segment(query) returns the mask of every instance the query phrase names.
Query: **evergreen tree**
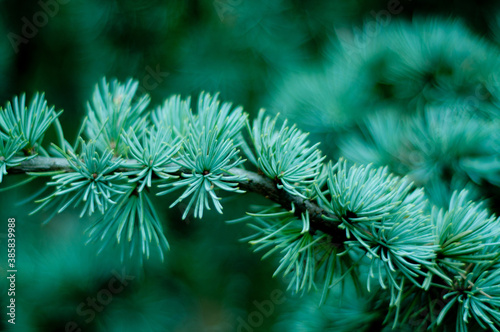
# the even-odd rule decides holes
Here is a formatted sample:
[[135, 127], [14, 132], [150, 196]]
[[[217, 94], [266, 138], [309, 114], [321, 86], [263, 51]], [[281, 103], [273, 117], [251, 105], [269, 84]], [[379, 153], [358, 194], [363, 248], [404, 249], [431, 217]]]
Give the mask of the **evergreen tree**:
[[[52, 24], [39, 28], [40, 36], [19, 45], [19, 52], [40, 47], [36, 40], [50, 40], [51, 28], [68, 27], [60, 41], [47, 42], [57, 49], [66, 43], [76, 46], [75, 79], [66, 87], [55, 81], [47, 85], [47, 96], [74, 89], [80, 105], [87, 90], [76, 88], [102, 75], [123, 77], [145, 70], [139, 79], [100, 78], [86, 104], [84, 115], [71, 119], [42, 92], [14, 95], [0, 110], [0, 187], [6, 207], [16, 199], [29, 208], [31, 217], [21, 214], [16, 232], [19, 239], [18, 324], [13, 328], [3, 317], [2, 328], [25, 331], [68, 330], [225, 331], [242, 330], [305, 331], [402, 330], [463, 331], [500, 330], [500, 243], [499, 192], [500, 183], [499, 60], [497, 12], [473, 11], [467, 4], [457, 7], [451, 18], [424, 17], [418, 6], [428, 1], [400, 2], [401, 12], [365, 15], [376, 2], [365, 1], [355, 4], [284, 1], [273, 2], [217, 1], [149, 3], [127, 1], [98, 4], [94, 1], [61, 4]], [[144, 37], [128, 42], [120, 37], [133, 31], [127, 20], [135, 21]], [[165, 37], [171, 53], [148, 43]], [[6, 67], [12, 57], [0, 56], [0, 69]], [[82, 14], [71, 26], [64, 21], [76, 13]], [[270, 105], [269, 110], [251, 111], [257, 105]], [[65, 106], [70, 101], [60, 96], [53, 98]], [[53, 63], [35, 74], [50, 73]], [[102, 307], [95, 307], [88, 299], [93, 296]], [[246, 107], [236, 106], [224, 100], [234, 100]], [[447, 14], [438, 4], [432, 10]], [[246, 255], [249, 247], [258, 255]], [[121, 291], [111, 292], [119, 282]], [[73, 213], [83, 221], [76, 224]]]

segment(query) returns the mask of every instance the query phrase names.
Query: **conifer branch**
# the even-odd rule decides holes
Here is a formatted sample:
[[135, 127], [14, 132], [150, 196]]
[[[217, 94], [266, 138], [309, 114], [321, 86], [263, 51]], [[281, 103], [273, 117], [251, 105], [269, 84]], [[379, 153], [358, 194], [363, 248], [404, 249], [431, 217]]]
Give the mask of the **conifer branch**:
[[[187, 203], [182, 218], [193, 212], [195, 218], [202, 218], [204, 210], [213, 208], [222, 215], [221, 191], [240, 193], [253, 192], [276, 203], [237, 221], [249, 220], [254, 233], [245, 239], [257, 251], [267, 251], [263, 258], [275, 253], [282, 255], [274, 275], [282, 274], [296, 293], [316, 289], [316, 282], [322, 283], [321, 303], [335, 286], [349, 276], [357, 286], [362, 276], [370, 292], [372, 280], [378, 280], [377, 289], [384, 290], [382, 301], [395, 311], [395, 325], [406, 324], [428, 306], [432, 312], [435, 300], [450, 298], [435, 320], [438, 326], [456, 311], [461, 331], [466, 331], [467, 317], [475, 317], [475, 323], [493, 329], [500, 324], [498, 283], [500, 258], [499, 218], [490, 215], [483, 205], [470, 202], [466, 191], [454, 192], [446, 209], [431, 208], [423, 189], [414, 186], [410, 179], [392, 174], [387, 167], [377, 167], [371, 164], [349, 166], [345, 160], [326, 164], [317, 144], [310, 146], [307, 134], [285, 121], [280, 125], [262, 110], [251, 123], [241, 107], [233, 108], [230, 103], [221, 103], [216, 96], [200, 93], [195, 113], [189, 100], [174, 95], [153, 111], [147, 111], [149, 97], [134, 98], [139, 83], [129, 80], [124, 85], [115, 80], [108, 84], [104, 78], [88, 106], [88, 117], [73, 147], [65, 140], [61, 129], [57, 130], [60, 143], [52, 146], [62, 158], [42, 157], [35, 155], [49, 155], [41, 143], [46, 130], [59, 115], [37, 94], [28, 107], [23, 96], [0, 113], [0, 184], [4, 175], [51, 176], [46, 185], [53, 189], [49, 195], [36, 201], [39, 205], [33, 213], [42, 210], [60, 213], [70, 206], [81, 209], [80, 217], [100, 213], [88, 230], [89, 242], [101, 242], [100, 252], [109, 244], [121, 245], [123, 259], [125, 255], [150, 258], [151, 249], [157, 249], [162, 260], [169, 245], [148, 188], [158, 188], [157, 197], [181, 189], [171, 207], [183, 201]], [[455, 137], [451, 127], [443, 133], [429, 137]], [[257, 173], [244, 169], [244, 158], [255, 166]], [[426, 113], [434, 124], [442, 123], [441, 117]], [[462, 146], [460, 136], [451, 146]], [[386, 321], [394, 316], [392, 309], [387, 312]], [[466, 291], [469, 303], [461, 300]], [[246, 124], [249, 138], [242, 131]]]
[[[300, 218], [301, 213], [309, 212], [309, 215], [312, 231], [320, 231], [331, 236], [333, 241], [332, 244], [340, 248], [347, 239], [344, 231], [340, 230], [331, 221], [323, 219], [323, 215], [331, 219], [337, 219], [336, 216], [326, 211], [310, 200], [293, 195], [282, 189], [277, 188], [276, 184], [270, 179], [251, 171], [238, 168], [232, 168], [227, 172], [245, 179], [237, 181], [240, 189], [258, 194], [274, 202], [280, 204], [285, 210], [292, 210], [292, 203], [295, 208], [295, 215]], [[22, 162], [17, 166], [9, 168], [9, 174], [19, 174], [49, 172], [59, 171], [66, 172], [74, 172], [65, 158], [49, 157], [39, 157], [28, 160]], [[130, 168], [124, 167], [120, 167], [115, 171], [120, 172], [130, 171]], [[186, 169], [179, 169], [175, 175], [191, 172]], [[127, 161], [123, 163], [127, 165]]]

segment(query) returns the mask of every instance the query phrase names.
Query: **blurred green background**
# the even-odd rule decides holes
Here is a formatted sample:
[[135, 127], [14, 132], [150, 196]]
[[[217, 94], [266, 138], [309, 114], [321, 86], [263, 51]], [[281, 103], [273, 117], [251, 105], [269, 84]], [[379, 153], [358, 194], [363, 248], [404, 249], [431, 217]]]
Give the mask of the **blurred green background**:
[[[498, 48], [500, 40], [500, 8], [494, 1], [360, 0], [356, 1], [240, 0], [191, 1], [0, 0], [0, 89], [2, 106], [15, 95], [43, 90], [49, 103], [64, 111], [60, 119], [67, 137], [73, 141], [85, 115], [85, 105], [100, 78], [138, 79], [141, 92], [151, 94], [153, 108], [172, 94], [196, 97], [201, 91], [220, 92], [222, 100], [243, 106], [252, 118], [261, 107], [283, 115], [311, 134], [312, 141], [322, 141], [321, 148], [332, 159], [343, 155], [354, 161], [388, 165], [398, 174], [411, 174], [419, 185], [426, 186], [434, 203], [444, 205], [452, 189], [467, 187], [478, 197], [489, 199], [490, 207], [498, 209], [498, 150], [491, 135], [482, 138], [467, 151], [443, 150], [436, 156], [412, 144], [418, 163], [388, 149], [398, 142], [362, 141], [357, 136], [376, 132], [388, 138], [386, 111], [404, 118], [429, 107], [463, 107], [485, 123], [498, 123]], [[333, 316], [314, 309], [318, 301], [286, 294], [285, 303], [274, 304], [268, 316], [257, 305], [270, 302], [274, 291], [286, 291], [286, 282], [272, 276], [279, 256], [263, 261], [238, 239], [250, 234], [244, 225], [226, 225], [223, 221], [241, 217], [251, 204], [266, 203], [263, 199], [250, 194], [225, 202], [224, 215], [210, 214], [203, 220], [181, 220], [182, 207], [167, 208], [174, 196], [161, 197], [157, 202], [171, 247], [163, 264], [154, 256], [141, 267], [133, 260], [121, 263], [117, 252], [107, 251], [95, 256], [96, 248], [85, 244], [83, 230], [90, 221], [68, 211], [42, 226], [45, 215], [28, 216], [35, 204], [22, 202], [43, 187], [41, 181], [1, 194], [0, 219], [17, 218], [17, 314], [15, 327], [8, 324], [2, 309], [0, 331], [64, 331], [74, 323], [83, 331], [316, 331], [334, 329]], [[134, 278], [93, 316], [79, 311], [89, 298], [102, 296], [117, 272]], [[448, 160], [434, 175], [418, 158], [435, 158], [433, 166], [454, 152], [467, 158], [469, 168]], [[1, 306], [6, 306], [6, 254], [1, 257]], [[492, 168], [481, 169], [472, 157], [492, 161]], [[5, 253], [5, 222], [0, 230], [1, 252]], [[382, 121], [362, 122], [375, 114], [382, 114]], [[484, 145], [483, 151], [469, 151]], [[439, 140], [430, 138], [431, 146]], [[489, 128], [493, 134], [498, 127]]]

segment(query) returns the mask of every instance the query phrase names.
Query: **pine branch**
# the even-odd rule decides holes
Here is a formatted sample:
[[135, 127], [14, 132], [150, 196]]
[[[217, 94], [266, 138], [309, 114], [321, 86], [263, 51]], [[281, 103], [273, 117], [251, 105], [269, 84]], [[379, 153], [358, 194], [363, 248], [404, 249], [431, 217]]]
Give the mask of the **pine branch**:
[[[267, 250], [265, 257], [277, 252], [282, 256], [275, 274], [281, 273], [290, 282], [288, 287], [296, 292], [313, 290], [318, 280], [322, 282], [321, 303], [335, 285], [350, 275], [357, 285], [361, 264], [370, 269], [366, 279], [368, 292], [373, 278], [385, 292], [381, 299], [397, 309], [395, 325], [408, 323], [428, 307], [433, 312], [434, 300], [450, 298], [436, 320], [438, 326], [456, 303], [457, 317], [474, 317], [480, 325], [487, 324], [491, 329], [500, 322], [498, 282], [499, 247], [498, 220], [480, 205], [468, 201], [466, 192], [452, 194], [448, 211], [433, 209], [431, 216], [423, 189], [414, 187], [409, 178], [392, 175], [388, 168], [369, 165], [348, 165], [345, 160], [326, 164], [317, 144], [310, 146], [306, 133], [286, 123], [277, 127], [277, 118], [268, 117], [263, 110], [251, 124], [246, 113], [205, 93], [199, 96], [196, 113], [192, 111], [189, 98], [183, 101], [177, 96], [171, 97], [151, 114], [145, 111], [149, 98], [134, 99], [137, 83], [130, 80], [124, 85], [114, 80], [109, 87], [104, 79], [89, 106], [88, 124], [83, 126], [88, 142], [82, 138], [71, 148], [65, 140], [61, 128], [57, 129], [61, 144], [52, 146], [65, 158], [35, 157], [35, 153], [45, 152], [41, 143], [46, 130], [58, 115], [36, 96], [28, 108], [23, 99], [0, 115], [0, 180], [9, 173], [52, 177], [46, 185], [54, 189], [48, 196], [36, 202], [40, 204], [34, 212], [44, 209], [58, 214], [70, 206], [82, 208], [80, 216], [100, 211], [100, 215], [88, 229], [89, 242], [101, 242], [99, 252], [111, 242], [122, 246], [122, 258], [140, 250], [139, 259], [149, 258], [151, 249], [157, 249], [162, 260], [169, 245], [164, 234], [161, 221], [151, 200], [148, 187], [164, 188], [157, 195], [183, 190], [169, 207], [186, 201], [183, 220], [191, 210], [196, 218], [202, 218], [204, 209], [214, 208], [222, 214], [220, 191], [242, 193], [253, 192], [277, 203], [251, 215], [250, 227], [256, 232], [246, 238], [256, 251]], [[258, 169], [258, 173], [242, 169], [245, 158]], [[461, 302], [465, 291], [471, 304]], [[249, 139], [242, 132], [246, 123]], [[459, 320], [464, 331], [468, 322]], [[385, 322], [394, 314], [388, 311]]]
[[16, 174], [35, 173], [46, 172], [59, 171], [72, 172], [73, 170], [65, 158], [36, 157], [36, 158], [23, 162], [16, 166], [9, 168], [9, 174]]
[[336, 216], [326, 211], [313, 202], [290, 193], [282, 189], [278, 189], [273, 181], [268, 178], [251, 171], [235, 168], [228, 171], [236, 175], [241, 175], [247, 178], [247, 181], [240, 181], [239, 185], [241, 189], [259, 194], [279, 204], [284, 208], [288, 210], [292, 210], [292, 202], [295, 208], [295, 214], [299, 219], [302, 213], [308, 211], [312, 230], [318, 230], [332, 236], [333, 245], [340, 247], [347, 239], [344, 231], [340, 230], [332, 222], [325, 220], [322, 215], [334, 220], [338, 219]]
[[[340, 230], [330, 221], [323, 219], [323, 215], [334, 220], [339, 218], [334, 215], [326, 211], [313, 202], [290, 193], [282, 189], [277, 188], [276, 184], [270, 179], [254, 172], [238, 168], [231, 168], [228, 173], [239, 176], [247, 180], [237, 181], [240, 189], [258, 194], [280, 205], [287, 210], [292, 210], [292, 203], [295, 208], [295, 214], [299, 219], [302, 213], [309, 212], [309, 215], [312, 231], [320, 231], [331, 236], [334, 246], [341, 247], [347, 239], [344, 231]], [[17, 166], [9, 168], [9, 174], [19, 174], [49, 172], [57, 171], [70, 172], [74, 172], [65, 158], [38, 157], [22, 162]], [[187, 169], [181, 168], [176, 173], [176, 175], [185, 174], [191, 171]], [[131, 169], [126, 167], [122, 167], [115, 170], [118, 172], [125, 172]]]

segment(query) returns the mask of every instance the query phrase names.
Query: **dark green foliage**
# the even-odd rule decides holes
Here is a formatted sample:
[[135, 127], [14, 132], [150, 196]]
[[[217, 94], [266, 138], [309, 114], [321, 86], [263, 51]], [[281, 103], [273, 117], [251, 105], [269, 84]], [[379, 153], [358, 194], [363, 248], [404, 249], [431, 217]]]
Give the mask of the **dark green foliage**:
[[[36, 211], [49, 207], [59, 213], [71, 205], [84, 205], [79, 217], [100, 210], [100, 215], [87, 230], [90, 242], [101, 242], [99, 252], [109, 245], [121, 247], [121, 258], [150, 256], [152, 246], [157, 249], [162, 260], [169, 245], [163, 233], [163, 225], [148, 192], [155, 187], [172, 187], [157, 194], [161, 195], [185, 187], [184, 191], [169, 207], [189, 198], [183, 217], [193, 208], [195, 217], [202, 217], [204, 209], [210, 209], [209, 198], [218, 212], [223, 213], [217, 190], [242, 193], [237, 184], [247, 181], [245, 176], [232, 174], [232, 170], [243, 164], [237, 148], [242, 143], [250, 158], [262, 173], [272, 180], [277, 189], [318, 204], [325, 212], [321, 222], [335, 225], [334, 231], [319, 231], [311, 226], [311, 210], [296, 214], [294, 202], [290, 212], [277, 205], [249, 215], [254, 234], [247, 239], [257, 250], [269, 250], [265, 257], [277, 252], [282, 257], [274, 275], [282, 274], [289, 282], [289, 286], [295, 293], [316, 290], [319, 282], [321, 290], [321, 303], [325, 303], [332, 288], [351, 280], [356, 290], [361, 291], [361, 279], [365, 279], [367, 292], [372, 292], [371, 280], [376, 279], [389, 307], [383, 324], [407, 324], [413, 314], [407, 311], [406, 304], [413, 296], [433, 294], [436, 287], [446, 290], [441, 300], [447, 303], [436, 318], [431, 319], [431, 327], [440, 325], [457, 302], [456, 321], [461, 330], [466, 330], [469, 320], [494, 329], [499, 319], [496, 313], [500, 308], [494, 284], [496, 279], [500, 245], [499, 221], [480, 205], [466, 202], [466, 192], [454, 193], [447, 212], [433, 208], [432, 212], [423, 190], [414, 188], [409, 179], [391, 175], [387, 168], [355, 165], [350, 167], [341, 159], [335, 166], [325, 164], [316, 145], [309, 146], [305, 134], [284, 122], [280, 130], [275, 130], [276, 120], [264, 116], [263, 110], [250, 128], [250, 142], [244, 142], [242, 131], [247, 116], [240, 107], [232, 110], [230, 104], [220, 104], [218, 98], [200, 94], [196, 115], [191, 111], [188, 100], [183, 102], [177, 97], [172, 97], [152, 114], [132, 100], [137, 83], [130, 80], [125, 86], [113, 80], [111, 93], [105, 82], [94, 94], [94, 107], [89, 107], [90, 121], [86, 124], [87, 135], [94, 134], [96, 138], [82, 142], [78, 155], [62, 140], [68, 151], [57, 147], [53, 153], [66, 158], [72, 172], [41, 173], [53, 177], [46, 185], [54, 188], [54, 193], [39, 201], [42, 205]], [[428, 129], [436, 147], [440, 141], [448, 153], [458, 156], [479, 151], [459, 143], [469, 127], [463, 123], [459, 132], [435, 125], [433, 121], [443, 114], [453, 116], [457, 113], [436, 113], [432, 110], [426, 113], [427, 121], [415, 132], [407, 131], [411, 138]], [[345, 232], [346, 242], [335, 243], [336, 233]], [[471, 134], [475, 138], [482, 133], [473, 125]], [[418, 303], [414, 299], [410, 307], [426, 306], [426, 302]], [[10, 152], [8, 161], [14, 158], [19, 151]], [[18, 137], [6, 140], [19, 145]], [[23, 127], [28, 134], [32, 130], [29, 124]], [[35, 118], [32, 125], [39, 126]]]
[[[298, 331], [459, 331], [500, 330], [500, 221], [491, 211], [499, 213], [500, 171], [499, 11], [493, 3], [401, 1], [397, 10], [389, 13], [392, 1], [206, 1], [142, 1], [98, 2], [69, 1], [13, 56], [0, 40], [0, 76], [4, 100], [21, 91], [46, 91], [50, 101], [67, 109], [61, 116], [38, 94], [27, 104], [23, 93], [0, 111], [0, 192], [33, 180], [44, 187], [34, 214], [53, 221], [40, 230], [37, 223], [19, 226], [31, 237], [23, 242], [24, 267], [35, 279], [20, 280], [27, 293], [19, 295], [23, 330], [62, 330], [68, 321], [76, 321], [83, 330], [198, 330], [233, 331], [257, 309], [251, 305], [269, 295], [270, 288], [289, 289], [287, 301], [253, 330]], [[110, 269], [124, 267], [137, 277], [135, 284], [119, 295], [89, 324], [75, 310], [81, 301], [105, 285]], [[64, 170], [31, 172], [21, 179], [10, 173], [24, 172], [21, 165], [37, 162], [36, 156], [55, 158], [68, 165]], [[0, 31], [19, 33], [19, 18], [33, 15], [18, 10], [29, 5], [12, 3], [2, 16]], [[253, 191], [244, 173], [281, 193], [279, 205], [274, 192], [260, 194], [275, 200], [274, 204], [241, 190]], [[238, 233], [267, 260], [258, 264], [233, 239]], [[247, 221], [248, 230], [236, 225], [224, 228], [221, 218], [239, 218], [244, 209], [255, 211], [235, 221]], [[84, 219], [86, 240], [73, 219], [70, 205]], [[84, 122], [73, 146], [65, 140]], [[33, 201], [31, 186], [15, 190]], [[45, 250], [46, 241], [61, 245], [52, 251]], [[245, 106], [245, 111], [221, 100], [230, 100]], [[103, 75], [119, 79], [101, 79], [91, 95], [92, 87]], [[89, 95], [85, 116], [79, 112]], [[6, 207], [17, 198], [5, 196]], [[45, 240], [39, 233], [56, 235]], [[86, 243], [86, 255], [78, 251]], [[269, 111], [254, 111], [268, 105]], [[209, 219], [202, 223], [190, 217]]]

